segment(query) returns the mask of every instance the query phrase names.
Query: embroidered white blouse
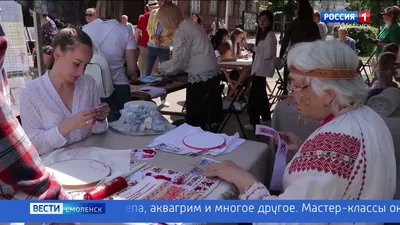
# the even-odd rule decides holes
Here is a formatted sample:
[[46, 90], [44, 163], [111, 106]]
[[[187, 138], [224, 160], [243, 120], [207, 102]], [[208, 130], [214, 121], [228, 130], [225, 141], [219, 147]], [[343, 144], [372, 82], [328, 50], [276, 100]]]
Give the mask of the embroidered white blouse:
[[188, 72], [188, 82], [193, 83], [204, 82], [218, 75], [220, 71], [219, 68], [213, 47], [206, 32], [203, 27], [189, 19], [188, 19], [181, 22], [178, 28], [175, 32], [173, 43], [173, 48], [172, 59], [162, 63], [158, 66], [161, 73], [172, 74], [183, 71]]
[[21, 88], [20, 101], [20, 111], [23, 129], [40, 155], [49, 153], [68, 144], [71, 144], [80, 141], [90, 135], [90, 131], [95, 134], [102, 133], [108, 129], [108, 124], [107, 120], [100, 122], [96, 122], [92, 128], [82, 129], [76, 129], [71, 132], [65, 137], [59, 132], [58, 127], [64, 120], [70, 118], [81, 111], [93, 108], [101, 104], [97, 86], [94, 79], [88, 75], [83, 75], [76, 80], [72, 106], [72, 112], [65, 106], [52, 83], [47, 72], [43, 76], [27, 83]]
[[255, 74], [257, 76], [267, 77], [271, 77], [274, 75], [275, 69], [275, 61], [277, 49], [277, 40], [275, 35], [274, 32], [268, 32], [268, 33], [264, 40], [259, 41], [259, 42], [256, 47], [255, 45], [253, 48], [255, 55], [254, 61], [252, 66], [252, 70], [251, 74]]
[[[301, 147], [292, 160], [287, 166], [283, 178], [283, 186], [284, 192], [278, 196], [272, 196], [264, 185], [257, 183], [252, 184], [240, 198], [244, 200], [331, 200], [386, 200], [393, 199], [396, 191], [396, 165], [393, 140], [390, 131], [382, 118], [366, 105], [357, 109], [345, 112], [314, 131]], [[317, 223], [313, 224], [322, 225]]]

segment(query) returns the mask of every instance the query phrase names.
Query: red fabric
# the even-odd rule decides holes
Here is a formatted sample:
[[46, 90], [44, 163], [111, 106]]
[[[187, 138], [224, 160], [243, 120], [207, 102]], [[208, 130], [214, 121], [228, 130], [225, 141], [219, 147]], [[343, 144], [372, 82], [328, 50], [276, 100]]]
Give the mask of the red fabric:
[[143, 47], [147, 47], [147, 44], [149, 40], [149, 37], [147, 31], [147, 26], [150, 15], [150, 12], [147, 12], [142, 15], [139, 16], [139, 20], [137, 25], [137, 29], [140, 29], [142, 32], [142, 37], [141, 37], [139, 45]]
[[[0, 140], [1, 144], [0, 153], [0, 191], [0, 199], [16, 199], [21, 200], [44, 199], [66, 199], [66, 197], [62, 192], [62, 188], [50, 175], [45, 169], [35, 148], [29, 140], [23, 130], [18, 121], [13, 115], [0, 90]], [[0, 88], [2, 87], [0, 80]]]

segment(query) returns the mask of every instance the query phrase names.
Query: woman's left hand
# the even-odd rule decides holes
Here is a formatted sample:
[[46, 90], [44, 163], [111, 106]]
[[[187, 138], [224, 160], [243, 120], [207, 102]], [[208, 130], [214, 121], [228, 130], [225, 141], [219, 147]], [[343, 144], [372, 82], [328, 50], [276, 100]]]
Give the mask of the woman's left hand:
[[97, 115], [96, 119], [100, 121], [104, 121], [107, 118], [110, 111], [110, 109], [107, 103], [102, 103], [104, 104], [99, 105], [96, 110], [97, 111]]
[[243, 169], [241, 168], [231, 161], [221, 161], [223, 162], [217, 164], [213, 164], [205, 168], [205, 169], [204, 173], [206, 177], [218, 177], [224, 180], [237, 186], [237, 187], [242, 194], [250, 185], [256, 181], [256, 180], [253, 176]]

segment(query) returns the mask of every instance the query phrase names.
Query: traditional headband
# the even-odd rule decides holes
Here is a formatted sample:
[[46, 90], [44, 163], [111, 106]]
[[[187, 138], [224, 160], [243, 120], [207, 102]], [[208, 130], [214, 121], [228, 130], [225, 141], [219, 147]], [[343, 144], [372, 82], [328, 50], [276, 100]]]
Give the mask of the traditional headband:
[[291, 65], [290, 68], [290, 72], [293, 73], [300, 75], [317, 78], [330, 79], [353, 79], [357, 74], [355, 70], [349, 69], [316, 69], [309, 71], [308, 72], [297, 69], [295, 66]]

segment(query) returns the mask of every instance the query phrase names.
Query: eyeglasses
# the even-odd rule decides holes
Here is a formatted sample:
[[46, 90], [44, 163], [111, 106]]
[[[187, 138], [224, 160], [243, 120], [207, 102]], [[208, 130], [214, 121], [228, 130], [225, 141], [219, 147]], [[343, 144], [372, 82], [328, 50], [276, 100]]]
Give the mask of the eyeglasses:
[[310, 85], [306, 85], [302, 87], [298, 87], [294, 88], [290, 85], [288, 85], [287, 89], [289, 94], [293, 94], [297, 92], [299, 92], [310, 87]]
[[86, 14], [87, 17], [92, 17], [94, 15], [92, 14]]

